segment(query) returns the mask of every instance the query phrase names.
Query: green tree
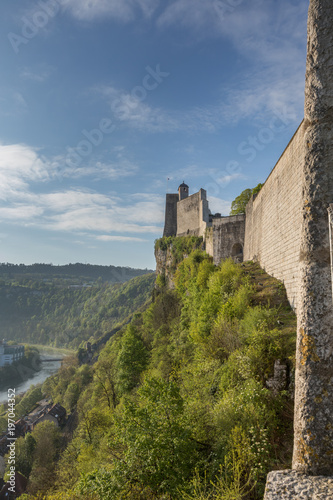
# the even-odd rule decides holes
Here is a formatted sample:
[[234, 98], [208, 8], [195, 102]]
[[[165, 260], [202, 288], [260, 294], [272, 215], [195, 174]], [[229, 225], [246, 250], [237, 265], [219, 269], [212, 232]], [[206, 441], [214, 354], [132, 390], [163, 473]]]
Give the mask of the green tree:
[[130, 324], [121, 340], [122, 346], [116, 362], [117, 384], [119, 392], [123, 394], [132, 390], [140, 381], [140, 376], [147, 365], [149, 355], [142, 339], [137, 332], [134, 325]]
[[[81, 482], [81, 492], [99, 491], [100, 498], [136, 498], [133, 494], [133, 489], [138, 488], [142, 491], [148, 491], [153, 495], [148, 498], [158, 498], [164, 494], [177, 495], [178, 489], [191, 477], [198, 458], [196, 441], [192, 439], [191, 432], [187, 423], [184, 410], [184, 402], [180, 394], [180, 390], [175, 382], [168, 382], [158, 378], [151, 378], [145, 382], [138, 392], [139, 402], [126, 401], [115, 416], [114, 435], [110, 441], [110, 446], [113, 452], [114, 460], [112, 471], [96, 471], [85, 476]], [[132, 496], [125, 495], [131, 492]]]
[[48, 421], [45, 421], [38, 424], [34, 430], [32, 435], [36, 443], [33, 453], [33, 463], [29, 480], [29, 492], [33, 493], [40, 492], [46, 492], [51, 486], [53, 484], [56, 461], [59, 455], [61, 444], [61, 436], [59, 428], [52, 422]]
[[231, 207], [230, 215], [244, 214], [246, 209], [246, 206], [249, 201], [253, 195], [258, 193], [263, 185], [263, 184], [259, 183], [255, 188], [251, 189], [245, 189], [240, 195], [236, 197], [234, 201], [232, 202]]

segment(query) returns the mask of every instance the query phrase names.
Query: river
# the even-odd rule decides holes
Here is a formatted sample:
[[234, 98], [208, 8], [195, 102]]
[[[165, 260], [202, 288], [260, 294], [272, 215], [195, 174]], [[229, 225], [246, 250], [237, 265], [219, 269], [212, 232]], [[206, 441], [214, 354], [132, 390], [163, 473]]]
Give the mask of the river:
[[[0, 390], [0, 404], [6, 402], [7, 402], [7, 394], [8, 388], [15, 388], [16, 394], [19, 394], [28, 390], [30, 386], [42, 383], [51, 375], [55, 373], [59, 369], [61, 365], [61, 361], [54, 361], [42, 363], [40, 371], [34, 373], [32, 377], [25, 381], [20, 383], [12, 384], [8, 384], [8, 387]], [[64, 356], [63, 352], [56, 351], [55, 349], [44, 349], [40, 351], [41, 359], [58, 359]]]

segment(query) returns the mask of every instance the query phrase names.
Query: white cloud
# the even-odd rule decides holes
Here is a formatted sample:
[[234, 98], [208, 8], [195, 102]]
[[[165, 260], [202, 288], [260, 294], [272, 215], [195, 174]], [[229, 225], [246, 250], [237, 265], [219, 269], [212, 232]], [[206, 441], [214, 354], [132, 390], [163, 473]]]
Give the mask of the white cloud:
[[61, 1], [67, 10], [75, 17], [81, 20], [89, 20], [87, 21], [109, 17], [124, 22], [129, 22], [134, 20], [138, 12], [146, 18], [151, 17], [159, 2], [158, 0], [66, 0], [65, 2]]
[[97, 240], [107, 242], [113, 241], [122, 242], [145, 242], [149, 240], [147, 240], [142, 238], [132, 237], [121, 236], [113, 235], [115, 236], [106, 235], [102, 235], [96, 237]]
[[224, 216], [229, 215], [230, 210], [231, 206], [231, 202], [226, 200], [222, 200], [222, 199], [212, 196], [208, 195], [209, 203], [209, 207], [212, 213], [220, 213]]
[[152, 132], [161, 132], [178, 130], [180, 127], [179, 118], [157, 107], [152, 107], [142, 100], [128, 92], [111, 86], [101, 86], [93, 90], [106, 99], [115, 118], [121, 122], [131, 127]]
[[0, 145], [0, 199], [5, 200], [15, 197], [19, 197], [21, 193], [28, 189], [29, 182], [48, 180], [50, 175], [49, 170], [49, 164], [39, 157], [37, 151], [25, 145], [18, 144], [10, 145]]
[[246, 179], [246, 176], [244, 174], [238, 173], [234, 173], [236, 174], [225, 175], [221, 177], [216, 179], [216, 183], [221, 187], [223, 187], [227, 185], [231, 182], [235, 180], [244, 179]]
[[[41, 156], [38, 151], [26, 145], [0, 145], [0, 203], [0, 219], [20, 225], [31, 225], [57, 231], [89, 231], [95, 233], [116, 233], [107, 235], [112, 237], [116, 236], [120, 238], [122, 233], [160, 233], [163, 220], [164, 199], [154, 194], [121, 195], [123, 196], [101, 194], [90, 189], [78, 188], [52, 191], [52, 180], [57, 179], [59, 163], [59, 157], [56, 162]], [[102, 178], [107, 177], [112, 179], [133, 174], [135, 167], [120, 157], [118, 166], [98, 163], [94, 166], [84, 168], [78, 172], [66, 172], [65, 176], [71, 174], [73, 181], [83, 175]], [[48, 191], [40, 192], [39, 184], [48, 182]]]
[[17, 144], [5, 145], [0, 143], [0, 199], [5, 200], [17, 196], [21, 196], [22, 192], [29, 191], [29, 184], [32, 182], [47, 182], [64, 178], [78, 179], [84, 177], [90, 177], [94, 180], [107, 179], [115, 180], [119, 178], [126, 177], [133, 175], [138, 171], [138, 167], [124, 157], [124, 155], [118, 155], [117, 161], [113, 162], [105, 163], [99, 161], [93, 162], [93, 158], [81, 167], [73, 168], [66, 165], [66, 156], [58, 156], [50, 159], [40, 154], [39, 150], [24, 144]]
[[0, 207], [0, 220], [11, 221], [15, 222], [16, 221], [20, 221], [24, 226], [27, 222], [31, 222], [32, 220], [41, 216], [43, 212], [42, 208], [31, 205], [29, 205], [22, 203], [17, 203], [10, 207]]
[[177, 24], [195, 31], [197, 35], [206, 36], [208, 35], [207, 29], [210, 27], [210, 37], [213, 31], [217, 33], [220, 31], [221, 17], [221, 10], [217, 9], [218, 1], [214, 0], [205, 0], [204, 2], [201, 0], [178, 0], [170, 2], [158, 20], [158, 25], [161, 27], [167, 27], [177, 25]]
[[219, 106], [197, 107], [187, 110], [166, 110], [160, 107], [154, 107], [136, 97], [133, 97], [131, 93], [111, 86], [102, 86], [94, 89], [94, 91], [100, 94], [107, 101], [114, 116], [121, 123], [129, 127], [143, 131], [154, 133], [185, 131], [191, 132], [195, 132], [204, 130], [212, 132], [216, 131], [220, 126], [224, 124], [224, 119]]

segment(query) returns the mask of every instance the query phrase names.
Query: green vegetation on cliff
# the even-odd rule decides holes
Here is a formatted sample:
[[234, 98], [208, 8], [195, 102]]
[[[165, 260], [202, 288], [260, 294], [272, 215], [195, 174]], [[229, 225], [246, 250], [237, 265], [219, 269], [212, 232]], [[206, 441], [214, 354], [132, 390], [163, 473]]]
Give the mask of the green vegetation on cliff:
[[[121, 499], [224, 500], [261, 499], [267, 472], [275, 468], [290, 467], [292, 443], [292, 388], [294, 361], [296, 321], [286, 299], [284, 287], [251, 262], [236, 266], [230, 259], [215, 267], [208, 256], [200, 250], [195, 250], [178, 265], [174, 278], [175, 290], [160, 287], [155, 291], [153, 302], [110, 340], [93, 366], [65, 363], [59, 372], [44, 383], [43, 391], [64, 405], [68, 411], [77, 408], [78, 425], [71, 440], [52, 469], [52, 481], [36, 489], [35, 475], [30, 480], [30, 492], [47, 494], [46, 499]], [[39, 455], [32, 455], [31, 470], [36, 470]]]

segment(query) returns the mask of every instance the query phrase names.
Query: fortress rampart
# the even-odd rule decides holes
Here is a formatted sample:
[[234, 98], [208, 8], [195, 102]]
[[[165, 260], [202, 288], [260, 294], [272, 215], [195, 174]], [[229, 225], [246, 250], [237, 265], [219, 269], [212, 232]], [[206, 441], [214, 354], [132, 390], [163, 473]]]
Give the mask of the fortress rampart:
[[296, 309], [297, 303], [299, 272], [300, 241], [302, 220], [302, 177], [304, 161], [304, 121], [300, 126], [256, 197], [249, 202], [246, 209], [246, 219], [244, 245], [244, 260], [257, 260], [267, 273], [282, 281], [286, 288], [289, 301], [292, 307]]
[[209, 223], [209, 213], [208, 202], [206, 196], [206, 191], [200, 188], [199, 192], [178, 201], [177, 206], [177, 236], [187, 236], [185, 235], [203, 236], [205, 232], [206, 228]]

